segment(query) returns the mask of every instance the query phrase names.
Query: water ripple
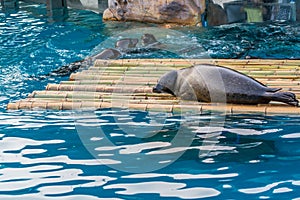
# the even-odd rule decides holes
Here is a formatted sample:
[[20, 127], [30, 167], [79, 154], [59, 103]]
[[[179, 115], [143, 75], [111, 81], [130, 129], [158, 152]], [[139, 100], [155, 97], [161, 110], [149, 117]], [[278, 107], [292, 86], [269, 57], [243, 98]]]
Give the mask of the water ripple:
[[274, 188], [282, 184], [289, 183], [293, 182], [291, 181], [280, 181], [282, 182], [278, 182], [272, 183], [262, 187], [248, 188], [243, 189], [239, 189], [240, 192], [248, 194], [257, 194], [266, 192], [273, 189], [273, 193], [282, 193], [294, 191], [292, 189], [285, 187]]
[[153, 193], [154, 194], [159, 194], [160, 197], [175, 197], [185, 199], [196, 199], [212, 197], [218, 196], [221, 193], [217, 190], [212, 188], [199, 187], [185, 188], [186, 184], [182, 183], [166, 182], [159, 181], [161, 182], [154, 182], [148, 181], [150, 182], [145, 182], [126, 184], [116, 184], [112, 185], [104, 186], [104, 189], [120, 189], [115, 193], [120, 194], [124, 194], [129, 195]]
[[[89, 200], [110, 199], [144, 199], [165, 198], [198, 199], [202, 198], [223, 199], [299, 199], [300, 174], [298, 169], [300, 157], [299, 141], [300, 117], [296, 116], [232, 115], [224, 117], [224, 126], [220, 127], [216, 124], [210, 124], [211, 121], [219, 121], [221, 116], [209, 113], [184, 117], [169, 115], [160, 115], [156, 113], [101, 110], [88, 115], [63, 111], [4, 111], [8, 100], [17, 100], [25, 97], [34, 90], [44, 89], [47, 82], [60, 82], [60, 78], [37, 81], [32, 80], [29, 76], [44, 74], [56, 68], [87, 56], [107, 37], [123, 30], [148, 26], [143, 24], [129, 22], [125, 23], [112, 22], [103, 24], [100, 15], [86, 11], [69, 9], [69, 17], [66, 21], [48, 24], [44, 5], [20, 2], [20, 10], [13, 13], [0, 13], [0, 47], [0, 73], [0, 199], [85, 199]], [[275, 22], [268, 24], [238, 24], [207, 28], [175, 27], [186, 36], [180, 38], [168, 36], [161, 41], [177, 47], [179, 39], [181, 44], [188, 40], [189, 46], [196, 45], [196, 50], [189, 53], [184, 49], [179, 50], [183, 55], [189, 57], [205, 56], [208, 52], [212, 57], [223, 58], [244, 58], [248, 56], [263, 58], [299, 58], [299, 24]], [[166, 167], [149, 173], [137, 173], [133, 174], [110, 168], [119, 165], [127, 164], [126, 156], [140, 161], [136, 167], [140, 168], [153, 164]], [[79, 135], [77, 125], [88, 128], [101, 128], [105, 135], [93, 134], [87, 129], [83, 133], [87, 140], [86, 144], [94, 149], [97, 153], [94, 157], [85, 147]], [[152, 52], [139, 55], [127, 55], [131, 57], [175, 57], [169, 52]], [[177, 146], [172, 146], [171, 141], [177, 135], [180, 128], [184, 129]], [[103, 139], [108, 139], [116, 146], [102, 145]], [[172, 156], [178, 152], [182, 155], [173, 163]], [[190, 146], [180, 143], [187, 138], [191, 139]], [[152, 158], [148, 163], [140, 155]]]

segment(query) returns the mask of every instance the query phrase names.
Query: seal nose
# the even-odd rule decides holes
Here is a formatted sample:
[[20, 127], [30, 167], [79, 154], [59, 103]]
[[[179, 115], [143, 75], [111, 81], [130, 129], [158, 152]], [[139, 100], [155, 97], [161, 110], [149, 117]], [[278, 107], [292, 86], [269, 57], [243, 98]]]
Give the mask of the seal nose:
[[120, 20], [125, 20], [125, 16], [123, 15], [125, 15], [127, 11], [123, 9], [119, 8], [118, 10], [117, 8], [117, 14], [120, 18]]
[[162, 85], [158, 84], [154, 87], [153, 88], [153, 92], [156, 93], [162, 93], [162, 89], [163, 89]]

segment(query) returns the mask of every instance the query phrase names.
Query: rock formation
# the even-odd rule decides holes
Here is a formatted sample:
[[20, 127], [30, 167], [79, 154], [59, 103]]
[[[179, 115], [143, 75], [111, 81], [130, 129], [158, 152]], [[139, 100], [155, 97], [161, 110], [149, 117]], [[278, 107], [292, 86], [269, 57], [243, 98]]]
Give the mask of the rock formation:
[[196, 25], [201, 22], [201, 15], [205, 9], [205, 0], [108, 0], [109, 8], [104, 11], [103, 16], [104, 21], [105, 20], [134, 21], [148, 22], [159, 23], [171, 23], [191, 25]]

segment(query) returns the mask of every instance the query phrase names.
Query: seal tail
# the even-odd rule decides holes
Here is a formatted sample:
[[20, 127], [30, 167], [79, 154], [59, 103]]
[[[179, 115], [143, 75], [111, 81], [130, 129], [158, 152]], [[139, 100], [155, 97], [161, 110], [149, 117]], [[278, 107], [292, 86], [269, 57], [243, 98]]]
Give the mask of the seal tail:
[[278, 92], [274, 93], [267, 93], [267, 98], [271, 101], [276, 101], [285, 103], [289, 105], [295, 106], [299, 106], [299, 102], [296, 98], [296, 95], [294, 93], [288, 92]]

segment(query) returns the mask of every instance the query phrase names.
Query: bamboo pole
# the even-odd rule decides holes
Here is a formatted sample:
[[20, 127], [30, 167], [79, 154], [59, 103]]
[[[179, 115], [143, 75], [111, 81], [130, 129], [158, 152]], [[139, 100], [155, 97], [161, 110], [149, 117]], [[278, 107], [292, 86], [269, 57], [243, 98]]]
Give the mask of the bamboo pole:
[[147, 77], [155, 77], [160, 76], [165, 73], [169, 71], [171, 71], [171, 69], [167, 71], [151, 71], [145, 70], [145, 71], [137, 69], [133, 69], [135, 70], [125, 71], [116, 72], [100, 71], [102, 70], [97, 71], [93, 70], [87, 70], [76, 73], [79, 74], [91, 75], [100, 76], [130, 76]]
[[[168, 72], [174, 69], [175, 68], [167, 67], [166, 68], [159, 70], [155, 70], [140, 68], [134, 68], [126, 70], [120, 70], [118, 71], [109, 69], [101, 70], [85, 70], [78, 73], [76, 74], [86, 74], [106, 76], [112, 76], [133, 75], [138, 75], [140, 76], [141, 74], [149, 76], [158, 76]], [[249, 75], [252, 76], [264, 74], [265, 75], [290, 75], [288, 74], [300, 75], [300, 71], [299, 70], [294, 68], [290, 69], [280, 68], [268, 68], [264, 69], [260, 67], [261, 68], [244, 68], [230, 67], [233, 69], [238, 71]]]
[[[91, 72], [114, 73], [122, 73], [131, 71], [136, 72], [144, 71], [152, 73], [164, 73], [173, 69], [178, 69], [191, 66], [193, 65], [179, 66], [172, 66], [167, 65], [159, 67], [151, 66], [144, 67], [146, 66], [137, 66], [139, 67], [133, 66], [129, 67], [125, 66], [105, 67], [97, 66], [99, 67], [92, 67], [87, 70], [83, 71]], [[281, 65], [283, 66], [275, 65], [233, 65], [223, 64], [219, 66], [222, 66], [227, 67], [236, 70], [246, 72], [257, 71], [261, 71], [263, 70], [272, 72], [275, 71], [279, 73], [289, 73], [291, 72], [300, 74], [299, 73], [299, 66], [289, 66]]]
[[[46, 90], [61, 91], [75, 91], [88, 92], [86, 91], [95, 92], [118, 93], [151, 93], [152, 91], [152, 87], [148, 85], [135, 85], [121, 84], [121, 83], [117, 85], [80, 85], [60, 84], [48, 84]], [[289, 85], [273, 85], [272, 87], [278, 86], [279, 87], [289, 91], [294, 91], [296, 92], [300, 90], [300, 86], [299, 85], [295, 86]]]
[[125, 85], [140, 86], [142, 85], [151, 87], [157, 84], [157, 80], [152, 82], [148, 81], [149, 82], [141, 81], [132, 81], [128, 80], [124, 79], [126, 80], [110, 80], [112, 81], [106, 80], [86, 80], [68, 81], [63, 81], [59, 82], [62, 84], [69, 85], [105, 85]]
[[[149, 81], [153, 82], [157, 82], [160, 77], [160, 76], [152, 74], [148, 75], [147, 74], [143, 74], [137, 75], [139, 74], [134, 74], [114, 75], [109, 76], [105, 75], [97, 74], [79, 73], [75, 73], [70, 76], [70, 81], [81, 80], [121, 80], [125, 79], [138, 80], [143, 80], [143, 82], [149, 82]], [[278, 73], [266, 74], [261, 73], [253, 74], [247, 74], [250, 76], [257, 79], [289, 79], [297, 81], [300, 81], [300, 74], [291, 72], [290, 74], [286, 73], [282, 74]]]
[[124, 108], [127, 104], [155, 104], [159, 106], [160, 105], [177, 105], [181, 103], [181, 101], [177, 99], [136, 99], [120, 97], [120, 98], [113, 97], [109, 98], [82, 98], [78, 97], [74, 98], [70, 98], [44, 97], [35, 97], [37, 98], [27, 99], [26, 98], [27, 102], [35, 103], [37, 102], [41, 103], [42, 102], [50, 102], [57, 103], [66, 102], [73, 103], [82, 102], [80, 103], [89, 102], [96, 102], [94, 103], [104, 102], [111, 103], [116, 106], [117, 105], [123, 105]]
[[[129, 81], [111, 80], [112, 81], [106, 80], [79, 80], [77, 81], [63, 81], [59, 82], [62, 84], [69, 85], [96, 85], [100, 84], [109, 85], [115, 85], [119, 84], [128, 85], [146, 85], [151, 87], [157, 83], [157, 80], [152, 82], [144, 82], [144, 80], [140, 81]], [[294, 87], [296, 88], [300, 86], [300, 81], [292, 80], [272, 79], [271, 80], [265, 79], [259, 79], [261, 82], [267, 85], [272, 86], [289, 86]]]
[[298, 60], [283, 60], [263, 59], [124, 59], [120, 60], [98, 60], [95, 62], [95, 66], [99, 66], [106, 65], [106, 66], [113, 65], [134, 65], [134, 66], [150, 64], [160, 64], [173, 66], [192, 63], [193, 64], [201, 64], [205, 63], [216, 64], [224, 64], [245, 65], [285, 65], [300, 66], [300, 61]]
[[150, 66], [146, 66], [141, 63], [141, 66], [135, 65], [123, 65], [120, 63], [111, 63], [111, 65], [107, 67], [106, 66], [96, 65], [91, 69], [96, 70], [98, 67], [98, 69], [102, 67], [106, 69], [107, 70], [114, 70], [114, 68], [121, 70], [123, 69], [128, 70], [128, 68], [152, 68], [152, 70], [160, 70], [166, 68], [181, 68], [190, 66], [194, 64], [206, 64], [204, 63], [213, 64], [218, 64], [223, 66], [227, 66], [230, 68], [242, 70], [264, 70], [262, 69], [269, 70], [290, 70], [295, 71], [293, 72], [299, 71], [299, 67], [300, 63], [299, 61], [293, 65], [286, 65], [286, 62], [281, 61], [277, 61], [277, 65], [274, 60], [270, 60], [269, 63], [264, 62], [250, 63], [254, 61], [249, 60], [246, 62], [242, 60], [243, 61], [238, 61], [232, 60], [225, 62], [220, 61], [208, 62], [201, 60], [201, 62], [197, 62], [197, 60], [195, 60], [191, 62], [186, 62], [184, 67], [181, 61], [177, 66], [176, 64], [172, 63], [160, 63], [160, 67], [157, 67], [157, 64], [154, 62], [146, 64]]
[[80, 98], [85, 99], [83, 98], [93, 99], [91, 98], [97, 99], [112, 98], [112, 96], [116, 98], [127, 98], [131, 97], [133, 99], [176, 99], [175, 97], [169, 94], [165, 93], [118, 93], [98, 92], [93, 92], [85, 91], [78, 93], [80, 92], [74, 91], [58, 91], [47, 90], [43, 91], [34, 91], [27, 97], [32, 99], [35, 98], [41, 98], [39, 99], [46, 98], [62, 98], [60, 99], [67, 98]]
[[61, 110], [78, 109], [85, 109], [118, 108], [123, 108], [136, 110], [165, 112], [178, 113], [184, 113], [188, 111], [193, 111], [200, 114], [207, 111], [217, 111], [222, 112], [228, 114], [251, 113], [259, 113], [268, 115], [277, 114], [293, 114], [300, 115], [300, 108], [296, 108], [291, 106], [279, 105], [259, 105], [255, 106], [243, 105], [216, 105], [208, 104], [186, 105], [172, 105], [150, 104], [137, 104], [133, 103], [125, 104], [115, 104], [111, 102], [39, 102], [22, 101], [15, 103], [8, 103], [8, 109], [34, 109], [38, 108], [47, 109]]
[[83, 74], [78, 73], [74, 74], [71, 74], [69, 81], [82, 80], [111, 80], [118, 81], [118, 80], [122, 81], [126, 80], [130, 81], [147, 82], [157, 82], [159, 78], [159, 76], [145, 77], [147, 76], [142, 77], [144, 76], [105, 76], [97, 75]]
[[152, 87], [145, 86], [135, 87], [126, 86], [121, 87], [102, 85], [73, 85], [53, 84], [48, 84], [46, 90], [63, 91], [83, 91], [100, 92], [119, 93], [151, 93], [152, 91]]
[[129, 74], [137, 75], [156, 76], [160, 75], [172, 70], [174, 68], [169, 68], [162, 71], [158, 70], [145, 69], [139, 68], [131, 68], [127, 70], [119, 70], [119, 71], [107, 69], [91, 70], [83, 70], [76, 73], [83, 74], [93, 74], [97, 75], [114, 76], [119, 76]]
[[130, 67], [123, 66], [107, 67], [103, 67], [99, 66], [97, 67], [93, 66], [89, 68], [86, 70], [93, 71], [104, 71], [113, 73], [114, 72], [118, 73], [119, 72], [124, 72], [134, 70], [145, 71], [149, 71], [155, 73], [155, 72], [159, 72], [163, 73], [168, 71], [171, 69], [175, 69], [175, 67], [167, 66], [158, 67], [154, 66], [128, 66]]

